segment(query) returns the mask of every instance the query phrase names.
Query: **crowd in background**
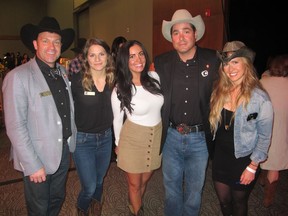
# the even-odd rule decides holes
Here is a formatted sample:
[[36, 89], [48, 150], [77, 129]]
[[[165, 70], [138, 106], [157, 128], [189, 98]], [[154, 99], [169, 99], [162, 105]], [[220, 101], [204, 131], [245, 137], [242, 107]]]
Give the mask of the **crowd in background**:
[[3, 58], [0, 58], [0, 69], [1, 73], [3, 71], [9, 70], [9, 71], [20, 65], [25, 63], [29, 61], [30, 59], [29, 55], [27, 53], [23, 53], [21, 56], [21, 53], [18, 51], [16, 54], [16, 56], [14, 52], [8, 52], [4, 54]]

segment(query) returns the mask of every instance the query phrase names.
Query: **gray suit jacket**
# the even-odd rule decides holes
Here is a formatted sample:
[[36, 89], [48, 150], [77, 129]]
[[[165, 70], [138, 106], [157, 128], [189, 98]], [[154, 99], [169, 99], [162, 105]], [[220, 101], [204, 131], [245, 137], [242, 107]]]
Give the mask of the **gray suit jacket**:
[[[3, 83], [4, 112], [5, 118], [5, 122], [7, 134], [12, 144], [11, 151], [11, 157], [14, 161], [14, 168], [23, 172], [25, 176], [31, 175], [44, 166], [47, 174], [51, 174], [55, 173], [59, 166], [61, 159], [63, 145], [62, 122], [57, 110], [57, 108], [47, 83], [34, 58], [27, 63], [20, 66], [9, 72], [6, 76]], [[61, 67], [62, 76], [67, 86], [70, 98], [71, 120], [72, 135], [68, 140], [69, 148], [72, 153], [76, 149], [76, 126], [74, 120], [74, 106], [69, 81], [66, 75], [65, 70], [61, 65], [56, 65]]]

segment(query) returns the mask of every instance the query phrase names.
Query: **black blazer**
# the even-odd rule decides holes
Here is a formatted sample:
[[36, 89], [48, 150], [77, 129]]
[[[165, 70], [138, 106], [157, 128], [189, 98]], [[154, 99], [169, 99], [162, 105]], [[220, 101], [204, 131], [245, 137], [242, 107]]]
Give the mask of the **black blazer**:
[[[209, 115], [209, 108], [210, 98], [213, 86], [213, 82], [218, 78], [218, 71], [220, 62], [216, 55], [216, 51], [209, 49], [197, 47], [196, 55], [198, 56], [198, 73], [199, 87], [198, 91], [199, 93], [201, 114], [203, 119], [203, 123], [205, 132], [206, 140], [208, 146], [209, 154], [212, 153], [212, 136], [210, 131], [210, 127], [208, 119]], [[178, 71], [175, 71], [175, 64], [179, 58], [176, 50], [174, 50], [155, 57], [154, 63], [155, 67], [155, 71], [159, 74], [161, 85], [163, 91], [164, 97], [164, 104], [161, 111], [163, 126], [160, 153], [162, 152], [163, 146], [165, 142], [169, 125], [169, 118], [171, 105], [172, 87], [172, 83], [174, 75]]]

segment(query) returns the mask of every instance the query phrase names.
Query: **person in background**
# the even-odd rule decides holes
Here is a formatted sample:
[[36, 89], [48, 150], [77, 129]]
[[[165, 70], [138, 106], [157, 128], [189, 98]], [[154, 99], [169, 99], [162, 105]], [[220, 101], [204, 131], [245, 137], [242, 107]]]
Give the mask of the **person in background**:
[[[111, 52], [112, 56], [114, 60], [116, 66], [116, 61], [117, 55], [119, 52], [119, 50], [127, 40], [126, 38], [122, 36], [117, 36], [119, 37], [114, 38], [113, 43], [112, 41]], [[115, 152], [115, 147], [116, 149], [115, 142], [113, 142], [111, 154], [111, 162], [115, 162], [117, 157], [116, 153]], [[113, 140], [115, 140], [115, 136], [113, 136]], [[124, 119], [125, 121], [125, 116]]]
[[10, 63], [8, 65], [8, 69], [12, 70], [13, 69], [16, 67], [16, 57], [14, 52], [11, 52], [10, 55]]
[[30, 60], [30, 58], [27, 53], [24, 53], [22, 59], [21, 64], [25, 64], [26, 63]]
[[217, 72], [220, 62], [216, 55], [216, 50], [212, 50], [200, 47], [195, 43], [203, 37], [205, 30], [205, 25], [200, 15], [193, 17], [186, 9], [180, 9], [174, 13], [171, 21], [163, 21], [162, 26], [162, 33], [165, 39], [173, 44], [174, 50], [155, 57], [154, 65], [156, 72], [159, 73], [162, 89], [164, 93], [164, 105], [162, 109], [163, 131], [162, 138], [161, 153], [163, 149], [162, 169], [165, 192], [164, 216], [194, 216], [199, 214], [200, 210], [202, 193], [208, 160], [208, 147], [212, 158], [212, 149], [210, 143], [205, 141], [212, 140], [208, 119], [210, 95], [212, 91], [213, 82], [217, 77]]
[[279, 176], [279, 171], [288, 169], [288, 101], [288, 54], [282, 54], [274, 57], [271, 61], [269, 65], [269, 76], [262, 77], [260, 81], [265, 89], [268, 93], [271, 99], [273, 105], [274, 111], [274, 119], [272, 136], [271, 143], [268, 153], [268, 158], [265, 162], [260, 164], [262, 170], [260, 175], [264, 177], [263, 185], [264, 183], [264, 194], [263, 205], [266, 207], [272, 206], [276, 192]]
[[118, 55], [119, 50], [126, 41], [127, 43], [127, 39], [126, 38], [122, 36], [119, 36], [115, 38], [112, 43], [111, 48], [111, 53], [115, 63], [116, 63], [117, 53]]
[[66, 183], [70, 160], [69, 150], [73, 153], [76, 143], [76, 126], [74, 122], [74, 108], [72, 94], [65, 69], [60, 65], [55, 63], [61, 53], [68, 49], [73, 42], [75, 33], [73, 29], [69, 28], [61, 30], [58, 21], [53, 17], [44, 17], [38, 25], [26, 24], [21, 28], [20, 35], [22, 42], [32, 51], [36, 51], [36, 55], [33, 59], [9, 72], [4, 79], [3, 88], [6, 131], [12, 145], [11, 153], [11, 157], [14, 161], [14, 168], [23, 173], [24, 191], [28, 215], [31, 216], [58, 216], [66, 195]]
[[259, 81], [253, 64], [255, 53], [250, 49], [241, 41], [232, 41], [225, 44], [222, 52], [219, 52], [218, 55], [222, 62], [219, 68], [220, 78], [215, 84], [211, 97], [209, 122], [210, 120], [211, 130], [214, 135], [215, 145], [215, 149], [214, 158], [212, 164], [212, 178], [214, 183], [214, 187], [220, 203], [222, 214], [225, 216], [235, 215], [240, 216], [248, 216], [248, 202], [249, 196], [256, 182], [257, 177], [259, 173], [259, 164], [267, 159], [267, 154], [270, 143], [273, 120], [273, 111], [272, 104], [267, 93], [263, 89]]
[[[130, 204], [129, 206], [131, 215], [144, 216], [143, 197], [147, 183], [155, 170], [159, 168], [161, 164], [161, 155], [159, 155], [162, 126], [160, 110], [163, 104], [163, 96], [161, 91], [159, 78], [156, 72], [152, 71], [148, 71], [150, 63], [148, 54], [143, 45], [138, 41], [132, 40], [126, 42], [122, 47], [117, 57], [117, 77], [116, 86], [112, 93], [111, 99], [114, 118], [113, 123], [114, 129], [117, 159], [117, 166], [126, 172], [129, 193]], [[124, 113], [127, 117], [123, 125]]]
[[77, 129], [77, 139], [76, 148], [73, 157], [81, 185], [81, 190], [78, 196], [77, 204], [78, 210], [78, 215], [88, 215], [90, 206], [91, 211], [91, 215], [100, 216], [102, 207], [103, 181], [108, 169], [110, 162], [112, 143], [112, 126], [113, 116], [111, 104], [111, 94], [114, 84], [114, 64], [113, 59], [110, 53], [110, 49], [106, 42], [97, 38], [89, 38], [86, 43], [83, 50], [83, 68], [79, 73], [75, 73], [71, 78], [71, 85], [75, 107], [75, 118]]
[[77, 44], [77, 46], [71, 49], [76, 55], [70, 62], [68, 66], [68, 75], [71, 80], [71, 76], [73, 76], [73, 74], [76, 74], [80, 72], [82, 68], [83, 58], [83, 49], [85, 45], [87, 40], [84, 38], [79, 38]]
[[19, 51], [16, 53], [16, 60], [15, 58], [16, 62], [15, 60], [16, 64], [15, 62], [16, 66], [18, 66], [22, 64], [22, 57]]

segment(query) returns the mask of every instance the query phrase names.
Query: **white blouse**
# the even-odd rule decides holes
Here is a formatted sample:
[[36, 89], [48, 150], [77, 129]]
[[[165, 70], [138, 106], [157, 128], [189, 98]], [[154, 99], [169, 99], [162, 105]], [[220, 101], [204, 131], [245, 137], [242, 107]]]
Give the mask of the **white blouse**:
[[[134, 88], [133, 89], [132, 96], [131, 105], [133, 109], [131, 115], [126, 108], [124, 108], [127, 118], [132, 122], [139, 125], [146, 126], [154, 126], [158, 124], [161, 120], [161, 108], [164, 102], [163, 95], [154, 95], [147, 91], [141, 86], [136, 86], [136, 92]], [[117, 87], [115, 87], [112, 92], [111, 99], [112, 108], [114, 117], [113, 121], [113, 125], [115, 138], [115, 145], [118, 146], [120, 132], [123, 124], [124, 111], [120, 109], [120, 101], [117, 97], [116, 91]], [[157, 73], [153, 71], [148, 74], [159, 81], [159, 77]]]

